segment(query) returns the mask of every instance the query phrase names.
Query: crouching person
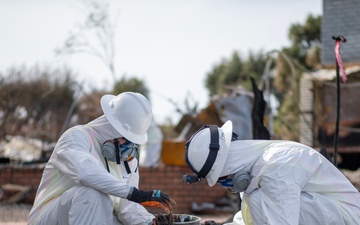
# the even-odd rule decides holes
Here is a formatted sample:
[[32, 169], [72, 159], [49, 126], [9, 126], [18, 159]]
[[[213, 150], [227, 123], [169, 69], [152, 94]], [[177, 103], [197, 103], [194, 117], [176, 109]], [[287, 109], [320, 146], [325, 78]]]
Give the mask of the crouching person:
[[166, 194], [158, 190], [144, 191], [138, 189], [139, 178], [138, 169], [138, 145], [147, 142], [147, 131], [151, 123], [152, 117], [150, 102], [142, 94], [131, 92], [125, 92], [116, 96], [110, 95], [104, 95], [101, 99], [101, 107], [104, 114], [85, 125], [78, 125], [69, 129], [60, 137], [50, 158], [45, 168], [28, 221], [28, 225], [47, 225], [51, 224], [66, 225], [97, 225], [106, 224], [143, 225], [156, 224], [154, 216], [145, 209], [142, 204], [158, 205], [164, 209], [169, 211], [175, 202]]

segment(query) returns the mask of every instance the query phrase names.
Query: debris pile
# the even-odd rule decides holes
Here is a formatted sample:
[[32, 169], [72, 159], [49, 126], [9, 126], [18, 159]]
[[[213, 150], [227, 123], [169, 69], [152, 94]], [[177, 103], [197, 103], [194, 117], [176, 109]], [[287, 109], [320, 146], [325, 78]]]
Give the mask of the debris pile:
[[5, 163], [5, 159], [9, 162], [18, 162], [22, 163], [27, 162], [33, 162], [38, 161], [44, 158], [44, 161], [47, 161], [48, 156], [50, 155], [54, 147], [55, 143], [45, 143], [38, 139], [34, 139], [17, 136], [7, 136], [5, 141], [4, 139], [0, 144], [0, 159], [1, 157]]

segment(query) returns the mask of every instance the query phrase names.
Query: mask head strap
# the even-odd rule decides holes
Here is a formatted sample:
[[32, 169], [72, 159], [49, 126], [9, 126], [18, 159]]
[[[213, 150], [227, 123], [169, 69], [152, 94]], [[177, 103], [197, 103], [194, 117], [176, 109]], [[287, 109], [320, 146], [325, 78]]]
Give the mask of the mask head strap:
[[[208, 174], [212, 167], [215, 162], [219, 148], [220, 148], [219, 141], [219, 136], [218, 127], [215, 125], [206, 125], [201, 128], [194, 134], [192, 136], [186, 143], [185, 146], [186, 149], [185, 160], [190, 169], [199, 177], [201, 178], [205, 178], [207, 174]], [[202, 168], [198, 171], [195, 170], [189, 161], [188, 156], [188, 150], [191, 140], [192, 142], [193, 137], [197, 134], [202, 130], [207, 128], [211, 129], [210, 130], [210, 136], [209, 153], [207, 158]]]
[[120, 155], [119, 142], [117, 138], [112, 140], [114, 140], [115, 151], [116, 161], [117, 164], [120, 164]]

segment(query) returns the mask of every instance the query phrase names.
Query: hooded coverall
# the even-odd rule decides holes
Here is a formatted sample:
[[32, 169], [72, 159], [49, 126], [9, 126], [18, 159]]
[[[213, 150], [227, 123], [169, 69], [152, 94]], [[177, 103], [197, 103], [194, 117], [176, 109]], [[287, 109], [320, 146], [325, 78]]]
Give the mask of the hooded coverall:
[[147, 225], [151, 223], [154, 216], [148, 212], [144, 207], [137, 203], [126, 200], [131, 186], [138, 188], [139, 179], [137, 158], [129, 162], [131, 173], [127, 173], [123, 163], [119, 165], [114, 162], [108, 161], [110, 172], [107, 171], [105, 160], [101, 153], [101, 146], [107, 140], [122, 137], [112, 126], [108, 121], [104, 115], [85, 125], [77, 125], [67, 130], [60, 138], [44, 170], [43, 174], [29, 218], [29, 225], [47, 225], [51, 224], [68, 225], [100, 225], [104, 224]]
[[163, 135], [161, 130], [153, 120], [149, 128], [147, 133], [148, 135], [148, 140], [145, 145], [141, 145], [140, 150], [140, 157], [139, 161], [140, 166], [145, 167], [155, 167], [159, 166], [159, 163], [161, 159], [161, 153], [162, 147]]
[[[221, 176], [233, 174], [241, 170], [249, 172], [252, 178], [250, 184], [243, 193], [243, 197], [241, 213], [245, 224], [263, 225], [267, 224], [274, 225], [346, 225], [353, 225], [360, 224], [360, 193], [341, 172], [340, 170], [318, 152], [310, 147], [291, 141], [253, 140], [238, 140], [231, 143], [229, 152]], [[234, 222], [238, 219], [235, 215]]]

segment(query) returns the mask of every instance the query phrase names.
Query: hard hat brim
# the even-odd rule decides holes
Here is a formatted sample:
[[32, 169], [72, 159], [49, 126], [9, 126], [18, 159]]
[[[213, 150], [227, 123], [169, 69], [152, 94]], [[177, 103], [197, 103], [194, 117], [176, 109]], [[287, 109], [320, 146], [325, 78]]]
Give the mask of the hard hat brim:
[[232, 121], [229, 120], [225, 122], [221, 128], [221, 130], [223, 130], [225, 138], [224, 144], [221, 148], [221, 154], [218, 154], [216, 161], [217, 161], [216, 170], [213, 171], [211, 176], [206, 177], [207, 182], [210, 187], [214, 186], [216, 184], [221, 172], [222, 172], [224, 166], [227, 158], [230, 147], [231, 140], [233, 128]]
[[113, 111], [111, 107], [110, 108], [110, 103], [116, 96], [108, 94], [102, 97], [100, 102], [102, 110], [105, 116], [111, 125], [124, 137], [128, 140], [136, 144], [144, 144], [147, 140], [147, 132], [143, 135], [137, 135], [128, 131], [129, 130], [124, 129], [123, 126], [113, 114]]

